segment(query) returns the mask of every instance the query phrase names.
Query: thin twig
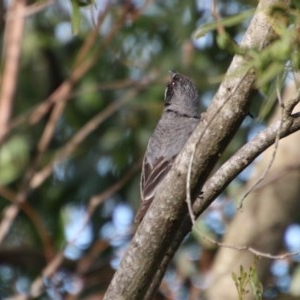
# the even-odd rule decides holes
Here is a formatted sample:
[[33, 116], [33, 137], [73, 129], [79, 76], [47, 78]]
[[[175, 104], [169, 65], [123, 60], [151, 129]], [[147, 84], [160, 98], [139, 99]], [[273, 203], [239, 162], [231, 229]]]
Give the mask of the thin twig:
[[212, 6], [211, 11], [213, 17], [216, 21], [217, 28], [218, 34], [222, 34], [226, 31], [225, 30], [221, 21], [221, 18], [219, 13], [218, 8], [217, 0], [213, 0], [212, 2]]
[[109, 6], [108, 1], [104, 9], [99, 14], [97, 23], [96, 23], [94, 28], [90, 35], [86, 38], [84, 43], [80, 50], [79, 51], [75, 59], [75, 65], [81, 64], [83, 60], [86, 59], [87, 55], [90, 55], [90, 51], [92, 50], [97, 38], [99, 35], [99, 30], [107, 14]]
[[[46, 260], [50, 260], [53, 256], [54, 252], [53, 243], [48, 231], [39, 215], [35, 209], [28, 203], [25, 202], [20, 204], [20, 207], [22, 211], [26, 214], [33, 224], [37, 231], [39, 235], [43, 245], [44, 253]], [[0, 186], [0, 195], [4, 198], [8, 200], [12, 203], [15, 204], [16, 200], [16, 194], [7, 188], [6, 187]], [[10, 206], [14, 208], [15, 205]]]
[[[72, 91], [68, 96], [67, 94], [64, 100], [68, 101], [76, 97], [80, 97], [80, 96], [98, 92], [108, 90], [115, 90], [124, 88], [128, 88], [139, 85], [139, 81], [125, 78], [127, 79], [116, 80], [111, 82], [103, 83], [99, 84], [98, 86], [92, 87], [78, 91]], [[11, 130], [25, 123], [29, 120], [33, 119], [34, 116], [39, 112], [40, 112], [41, 106], [47, 107], [51, 107], [55, 103], [53, 97], [49, 97], [41, 102], [40, 104], [34, 107], [29, 109], [28, 111], [24, 112], [13, 120], [12, 121], [8, 129]], [[30, 123], [29, 126], [35, 125], [36, 124]], [[58, 100], [63, 102], [63, 99]]]
[[192, 224], [194, 225], [195, 223], [195, 216], [193, 212], [192, 205], [191, 194], [190, 189], [191, 191], [191, 180], [192, 164], [193, 162], [196, 149], [196, 145], [194, 145], [193, 149], [189, 162], [188, 170], [187, 174], [186, 187], [186, 200], [188, 208], [188, 212], [191, 219]]
[[279, 144], [280, 136], [284, 120], [284, 118], [286, 115], [285, 109], [281, 96], [281, 92], [278, 86], [278, 84], [276, 90], [279, 105], [281, 109], [280, 110], [280, 121], [277, 133], [276, 134], [274, 145], [274, 149], [273, 149], [271, 158], [267, 166], [264, 171], [260, 176], [250, 187], [245, 193], [239, 201], [238, 204], [238, 209], [242, 209], [244, 200], [245, 200], [250, 193], [264, 180], [267, 174], [271, 168], [275, 160], [275, 159]]
[[275, 260], [282, 260], [291, 257], [296, 256], [300, 254], [300, 252], [289, 252], [279, 255], [275, 255], [261, 251], [258, 250], [252, 247], [244, 245], [245, 246], [240, 246], [219, 242], [211, 238], [206, 235], [201, 233], [199, 228], [195, 228], [196, 232], [205, 240], [219, 247], [227, 248], [239, 251], [247, 251], [253, 254], [258, 256]]
[[30, 185], [31, 189], [35, 189], [39, 186], [51, 175], [55, 165], [60, 162], [68, 156], [82, 143], [84, 139], [96, 129], [109, 117], [123, 106], [132, 100], [137, 93], [137, 90], [131, 90], [125, 95], [123, 95], [121, 100], [114, 102], [86, 123], [70, 140], [64, 147], [58, 150], [53, 160], [41, 170], [35, 173], [31, 180]]

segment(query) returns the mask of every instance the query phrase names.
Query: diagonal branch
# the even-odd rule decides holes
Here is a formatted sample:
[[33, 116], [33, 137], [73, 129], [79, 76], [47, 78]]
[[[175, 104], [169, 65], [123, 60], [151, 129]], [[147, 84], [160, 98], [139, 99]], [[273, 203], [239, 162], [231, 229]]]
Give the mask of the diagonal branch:
[[[255, 87], [255, 71], [242, 69], [247, 65], [249, 58], [236, 55], [229, 68], [227, 74], [211, 104], [197, 128], [180, 154], [158, 190], [154, 200], [138, 229], [103, 299], [149, 299], [154, 293], [165, 271], [167, 264], [163, 265], [166, 256], [171, 259], [184, 236], [178, 237], [178, 244], [172, 250], [171, 246], [180, 226], [187, 226], [183, 221], [187, 214], [187, 206], [185, 201], [186, 193], [186, 180], [188, 172], [190, 158], [196, 144], [194, 160], [191, 175], [191, 194], [194, 199], [199, 192], [216, 163], [220, 155], [233, 137], [248, 112], [248, 107], [251, 101], [251, 93]], [[272, 26], [272, 15], [268, 13], [271, 6], [278, 3], [274, 0], [261, 0], [240, 46], [245, 49], [254, 48], [259, 51], [266, 47], [276, 36]], [[151, 285], [159, 269], [161, 276], [155, 283]], [[290, 1], [281, 1], [281, 5], [287, 5]], [[218, 117], [214, 118], [216, 111], [219, 111]], [[214, 121], [210, 122], [213, 117]]]
[[[285, 116], [283, 120], [279, 120], [261, 132], [252, 140], [247, 143], [217, 170], [206, 182], [203, 187], [201, 196], [197, 198], [193, 206], [193, 215], [199, 217], [210, 205], [225, 189], [231, 182], [239, 174], [248, 166], [263, 152], [270, 146], [275, 143], [276, 138], [279, 132], [279, 137], [283, 138], [295, 132], [300, 130], [300, 115], [296, 114], [289, 116]], [[190, 216], [186, 215], [179, 229], [173, 238], [172, 242], [166, 251], [160, 267], [157, 271], [154, 279], [152, 282], [145, 299], [151, 299], [154, 290], [156, 290], [173, 255], [180, 245], [184, 237], [191, 231], [192, 225]], [[300, 102], [300, 91], [296, 97], [285, 102], [286, 107], [286, 111], [291, 112], [295, 105]]]
[[[36, 172], [32, 178], [30, 184], [30, 188], [35, 189], [39, 186], [52, 174], [55, 164], [57, 164], [72, 154], [72, 153], [84, 140], [88, 135], [96, 129], [108, 118], [117, 111], [123, 106], [129, 102], [135, 97], [139, 90], [135, 89], [136, 90], [130, 90], [124, 95], [122, 99], [114, 102], [108, 106], [103, 110], [96, 115], [85, 124], [69, 141], [65, 146], [58, 150], [53, 160], [51, 161], [39, 171]], [[143, 82], [140, 86], [142, 87]]]

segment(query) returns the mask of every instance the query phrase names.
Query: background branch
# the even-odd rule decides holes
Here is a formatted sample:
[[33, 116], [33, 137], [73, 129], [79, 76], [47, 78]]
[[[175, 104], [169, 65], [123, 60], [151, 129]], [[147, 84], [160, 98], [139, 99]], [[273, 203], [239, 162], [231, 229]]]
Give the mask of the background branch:
[[24, 14], [26, 7], [26, 0], [15, 1], [11, 1], [6, 15], [7, 20], [5, 30], [5, 38], [6, 40], [3, 47], [2, 60], [4, 63], [1, 80], [0, 101], [0, 146], [2, 143], [4, 137], [8, 131], [8, 127], [12, 112], [14, 98], [17, 82], [21, 50], [21, 46], [24, 29]]
[[[43, 154], [47, 149], [52, 138], [58, 121], [67, 104], [66, 98], [67, 100], [75, 85], [93, 65], [115, 36], [126, 20], [127, 14], [128, 12], [126, 6], [121, 15], [110, 31], [102, 42], [102, 47], [97, 50], [97, 55], [89, 56], [87, 54], [91, 51], [94, 45], [92, 42], [95, 38], [99, 28], [103, 21], [103, 14], [100, 13], [98, 21], [99, 23], [84, 44], [79, 52], [78, 57], [80, 60], [75, 66], [69, 78], [62, 83], [50, 96], [48, 100], [43, 102], [34, 112], [28, 122], [34, 124], [40, 121], [43, 116], [51, 109], [51, 113], [37, 146], [37, 153], [27, 170], [21, 187], [16, 197], [16, 202], [5, 209], [3, 219], [0, 225], [0, 244], [2, 243], [19, 211], [18, 203], [22, 203], [26, 201], [27, 196], [34, 186], [30, 185], [31, 180], [34, 178], [37, 171], [37, 167], [41, 159]], [[52, 166], [43, 178], [44, 179], [51, 174]], [[3, 138], [8, 131], [6, 129], [2, 136]], [[83, 61], [82, 57], [85, 53], [86, 57]], [[8, 128], [6, 123], [3, 128]], [[1, 131], [0, 133], [0, 144], [1, 142]], [[4, 103], [7, 103], [8, 97]]]

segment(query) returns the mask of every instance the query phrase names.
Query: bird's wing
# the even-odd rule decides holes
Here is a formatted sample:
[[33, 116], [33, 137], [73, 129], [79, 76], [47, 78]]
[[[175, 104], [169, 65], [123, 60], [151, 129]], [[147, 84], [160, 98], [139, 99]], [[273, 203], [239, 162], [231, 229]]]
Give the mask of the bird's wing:
[[160, 157], [153, 166], [145, 159], [143, 163], [142, 171], [141, 184], [141, 204], [135, 218], [135, 222], [140, 222], [144, 216], [154, 197], [158, 186], [170, 169], [173, 163], [175, 157], [168, 160], [162, 157]]

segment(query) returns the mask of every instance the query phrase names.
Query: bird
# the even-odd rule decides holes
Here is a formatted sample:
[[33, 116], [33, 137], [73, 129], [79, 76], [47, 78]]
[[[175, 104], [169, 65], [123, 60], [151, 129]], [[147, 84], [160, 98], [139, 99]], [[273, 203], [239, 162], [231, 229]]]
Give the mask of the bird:
[[200, 98], [194, 82], [186, 76], [173, 71], [171, 71], [171, 77], [166, 87], [164, 97], [164, 108], [161, 116], [147, 146], [143, 161], [140, 183], [140, 191], [141, 203], [134, 220], [134, 224], [139, 224], [144, 217], [155, 196], [158, 188], [171, 168], [175, 159], [182, 149], [191, 135], [200, 120], [199, 110], [200, 108]]

